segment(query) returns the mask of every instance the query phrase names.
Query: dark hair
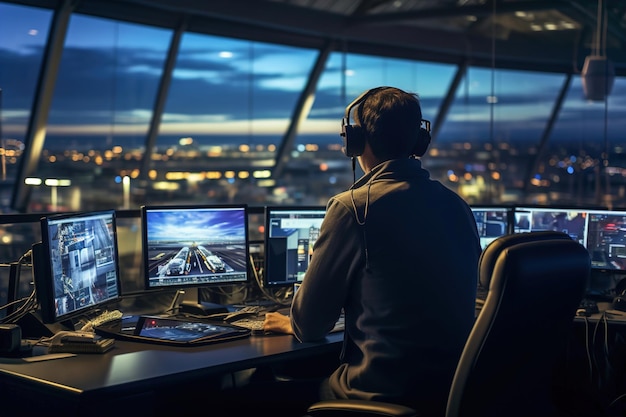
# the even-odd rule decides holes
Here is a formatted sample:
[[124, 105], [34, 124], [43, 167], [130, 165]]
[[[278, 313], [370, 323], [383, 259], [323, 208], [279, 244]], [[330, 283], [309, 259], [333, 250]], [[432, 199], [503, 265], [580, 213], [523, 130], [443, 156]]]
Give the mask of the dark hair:
[[354, 117], [355, 122], [361, 126], [366, 135], [367, 140], [374, 154], [378, 157], [384, 159], [395, 159], [410, 156], [417, 143], [422, 116], [418, 94], [409, 93], [394, 87], [382, 87], [368, 95], [364, 101], [357, 108]]

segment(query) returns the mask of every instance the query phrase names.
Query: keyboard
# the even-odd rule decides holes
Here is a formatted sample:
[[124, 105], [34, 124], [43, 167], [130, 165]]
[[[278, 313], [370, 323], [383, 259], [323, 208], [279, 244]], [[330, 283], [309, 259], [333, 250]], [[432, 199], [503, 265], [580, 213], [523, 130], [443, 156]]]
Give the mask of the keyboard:
[[109, 311], [106, 311], [95, 317], [90, 320], [81, 327], [80, 331], [92, 331], [94, 328], [102, 325], [116, 320], [120, 320], [123, 316], [122, 312], [118, 310], [113, 310]]
[[[252, 331], [256, 334], [263, 332], [264, 317], [260, 317], [248, 317], [233, 321], [231, 323], [238, 326], [243, 327]], [[345, 318], [342, 314], [335, 324], [335, 325], [331, 331], [331, 333], [343, 331], [345, 330]]]
[[342, 314], [337, 321], [334, 326], [330, 333], [333, 333], [343, 331], [345, 330], [345, 316]]
[[264, 317], [247, 317], [238, 320], [232, 321], [231, 324], [248, 329], [254, 331], [263, 331]]

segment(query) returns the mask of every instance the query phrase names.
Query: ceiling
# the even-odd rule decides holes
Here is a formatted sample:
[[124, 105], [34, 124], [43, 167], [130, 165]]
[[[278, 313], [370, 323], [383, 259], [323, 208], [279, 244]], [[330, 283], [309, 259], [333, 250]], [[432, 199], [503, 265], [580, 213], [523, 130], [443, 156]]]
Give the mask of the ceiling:
[[[218, 0], [7, 0], [11, 2], [46, 7], [75, 7], [77, 12], [172, 28], [181, 27], [191, 31], [321, 49], [330, 43], [335, 50], [452, 63], [466, 62], [476, 66], [579, 73], [587, 55], [594, 54], [606, 55], [613, 62], [618, 75], [626, 75], [626, 0], [549, 0]], [[599, 8], [606, 24], [598, 29], [597, 22]]]

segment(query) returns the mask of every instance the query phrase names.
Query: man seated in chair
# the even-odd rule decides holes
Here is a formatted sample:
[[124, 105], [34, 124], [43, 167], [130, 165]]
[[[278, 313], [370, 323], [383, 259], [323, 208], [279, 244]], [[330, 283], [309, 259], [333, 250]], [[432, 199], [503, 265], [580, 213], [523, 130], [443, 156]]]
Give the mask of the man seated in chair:
[[[265, 331], [292, 333], [301, 342], [321, 340], [329, 333], [343, 310], [345, 314], [345, 340], [338, 368], [308, 388], [298, 387], [293, 396], [281, 395], [282, 404], [271, 404], [272, 396], [268, 395], [263, 405], [257, 399], [264, 390], [252, 389], [256, 411], [267, 408], [274, 413], [288, 409], [302, 415], [314, 400], [338, 398], [380, 400], [416, 407], [422, 416], [443, 415], [450, 385], [460, 354], [474, 321], [478, 261], [481, 250], [475, 221], [469, 206], [455, 193], [430, 177], [417, 158], [424, 154], [430, 142], [430, 133], [424, 126], [418, 96], [392, 87], [380, 87], [365, 92], [347, 107], [342, 125], [345, 154], [352, 158], [353, 170], [357, 159], [365, 174], [348, 190], [330, 199], [306, 276], [294, 296], [289, 317], [276, 312], [266, 314]], [[352, 112], [355, 124], [349, 124]], [[294, 384], [298, 381], [289, 381], [282, 384]], [[271, 388], [285, 393], [286, 389]]]

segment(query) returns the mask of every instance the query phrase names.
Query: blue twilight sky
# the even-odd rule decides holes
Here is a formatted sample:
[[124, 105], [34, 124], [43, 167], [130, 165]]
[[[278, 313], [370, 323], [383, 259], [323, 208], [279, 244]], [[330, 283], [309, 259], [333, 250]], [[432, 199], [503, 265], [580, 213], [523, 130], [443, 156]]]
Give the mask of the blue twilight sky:
[[[162, 135], [198, 137], [216, 135], [282, 135], [287, 128], [295, 105], [317, 57], [318, 51], [188, 33], [182, 39], [160, 129]], [[117, 135], [145, 137], [172, 33], [167, 30], [73, 14], [69, 26], [48, 122], [48, 136], [109, 136]], [[456, 99], [439, 134], [439, 141], [479, 140], [539, 140], [565, 78], [562, 74], [531, 73], [518, 71], [493, 71], [487, 68], [470, 68], [456, 95]], [[332, 53], [320, 81], [309, 116], [300, 126], [300, 133], [337, 137], [345, 106], [362, 91], [380, 85], [392, 85], [420, 94], [425, 119], [434, 120], [456, 70], [455, 66], [349, 54], [344, 58], [341, 54]], [[51, 18], [51, 11], [0, 3], [0, 87], [2, 91], [3, 136], [20, 139], [24, 136]], [[575, 75], [552, 136], [566, 140], [586, 140], [599, 134], [606, 109], [611, 120], [608, 133], [612, 141], [623, 141], [626, 124], [626, 82], [617, 79], [608, 103], [589, 103], [584, 100], [580, 78]], [[497, 96], [497, 104], [488, 104], [488, 97]]]
[[245, 209], [240, 208], [236, 209], [228, 208], [224, 209], [212, 208], [173, 208], [160, 210], [156, 209], [148, 211], [146, 221], [148, 241], [178, 241], [209, 242], [214, 243], [229, 242], [233, 243], [245, 241], [247, 236], [246, 217]]

